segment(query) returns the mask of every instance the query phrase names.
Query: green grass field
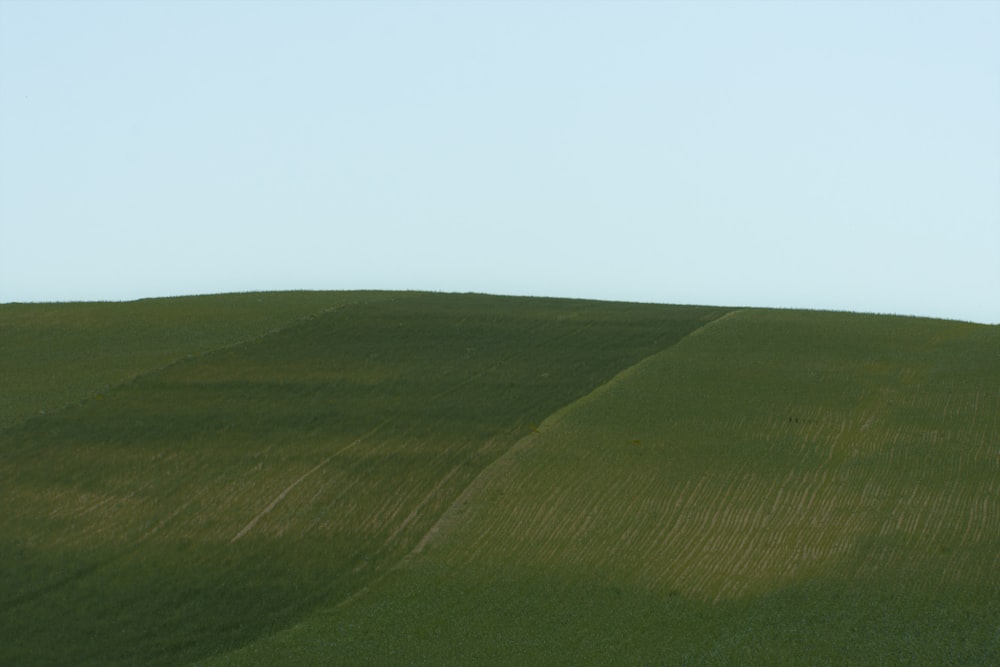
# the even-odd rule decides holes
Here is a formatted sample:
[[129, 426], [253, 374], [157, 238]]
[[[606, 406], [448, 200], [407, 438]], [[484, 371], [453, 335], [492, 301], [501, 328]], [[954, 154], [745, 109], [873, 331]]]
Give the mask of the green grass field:
[[64, 408], [22, 421], [0, 433], [0, 491], [5, 512], [0, 519], [0, 636], [0, 664], [180, 664], [231, 649], [293, 623], [309, 611], [344, 599], [400, 561], [477, 475], [547, 415], [609, 379], [617, 370], [669, 345], [724, 311], [720, 309], [456, 295], [408, 294], [325, 310], [262, 337], [252, 328], [253, 338], [168, 364]]
[[246, 341], [316, 313], [357, 302], [395, 298], [399, 295], [387, 292], [271, 292], [141, 300], [129, 302], [34, 304], [0, 304], [0, 375], [4, 383], [0, 401], [0, 429], [42, 411], [55, 409], [84, 399], [130, 379], [183, 358]]
[[[0, 364], [26, 369], [3, 390], [11, 396], [0, 446], [0, 663], [5, 664], [904, 664], [1000, 664], [1000, 327], [886, 316], [415, 293], [293, 293], [207, 297], [201, 312], [218, 314], [212, 326], [175, 315], [199, 312], [199, 299], [138, 302], [150, 308], [143, 326], [160, 332], [155, 361], [138, 342], [120, 351], [82, 352], [99, 340], [83, 330], [89, 306], [0, 306], [0, 341], [39, 308], [58, 350], [43, 350], [23, 334], [17, 346], [0, 348]], [[57, 367], [78, 383], [71, 396], [46, 377], [33, 381], [31, 358], [48, 375]], [[118, 383], [86, 382], [99, 354], [106, 354]], [[129, 338], [108, 323], [108, 341]], [[229, 306], [244, 318], [218, 315]]]

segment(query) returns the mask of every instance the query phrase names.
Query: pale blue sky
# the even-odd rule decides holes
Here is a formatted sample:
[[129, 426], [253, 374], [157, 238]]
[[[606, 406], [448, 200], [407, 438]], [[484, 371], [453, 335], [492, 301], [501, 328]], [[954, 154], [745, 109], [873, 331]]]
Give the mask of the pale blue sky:
[[117, 299], [243, 290], [385, 288], [567, 296], [659, 302], [844, 309], [1000, 322], [1000, 2], [441, 2], [18, 2], [0, 1], [0, 301]]

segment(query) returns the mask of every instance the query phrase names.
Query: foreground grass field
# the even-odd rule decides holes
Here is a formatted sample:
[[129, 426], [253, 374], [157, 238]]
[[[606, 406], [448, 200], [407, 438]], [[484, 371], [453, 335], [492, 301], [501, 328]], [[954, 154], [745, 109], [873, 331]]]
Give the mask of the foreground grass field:
[[[347, 601], [366, 585], [376, 584], [415, 548], [475, 478], [552, 412], [593, 390], [622, 369], [670, 346], [727, 311], [723, 309], [459, 295], [348, 294], [235, 295], [191, 300], [156, 300], [139, 327], [121, 331], [103, 318], [129, 313], [129, 305], [17, 306], [0, 307], [7, 345], [1, 365], [21, 369], [5, 387], [8, 423], [0, 438], [0, 664], [185, 664], [239, 648]], [[33, 348], [28, 328], [44, 329]], [[102, 341], [124, 347], [109, 351], [93, 343]], [[178, 313], [200, 312], [193, 323]]]
[[0, 456], [0, 665], [468, 664], [1000, 664], [1000, 327], [912, 318], [461, 295], [356, 292], [229, 295], [111, 304], [0, 305], [0, 370], [5, 368]]

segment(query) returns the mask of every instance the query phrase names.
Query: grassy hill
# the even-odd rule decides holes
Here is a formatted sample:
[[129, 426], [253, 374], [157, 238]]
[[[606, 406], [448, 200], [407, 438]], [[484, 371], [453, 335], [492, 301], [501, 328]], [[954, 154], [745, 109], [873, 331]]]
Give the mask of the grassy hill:
[[[312, 609], [342, 601], [399, 561], [478, 474], [550, 413], [600, 385], [623, 368], [667, 346], [726, 311], [720, 309], [458, 295], [407, 294], [324, 310], [260, 337], [261, 326], [247, 326], [252, 338], [163, 366], [62, 409], [20, 421], [0, 433], [0, 631], [1, 664], [181, 664], [236, 647], [290, 625]], [[176, 302], [164, 300], [164, 325], [171, 323]]]
[[3, 391], [0, 395], [0, 429], [43, 411], [55, 409], [86, 398], [179, 359], [249, 340], [290, 324], [297, 319], [357, 302], [397, 298], [397, 294], [386, 292], [270, 292], [140, 300], [129, 302], [30, 304], [0, 304], [0, 375], [3, 379]]
[[1000, 327], [901, 317], [408, 293], [367, 298], [313, 294], [317, 307], [285, 309], [285, 327], [163, 366], [60, 410], [15, 421], [0, 435], [0, 548], [0, 637], [0, 663], [27, 664], [767, 664], [1000, 664]]

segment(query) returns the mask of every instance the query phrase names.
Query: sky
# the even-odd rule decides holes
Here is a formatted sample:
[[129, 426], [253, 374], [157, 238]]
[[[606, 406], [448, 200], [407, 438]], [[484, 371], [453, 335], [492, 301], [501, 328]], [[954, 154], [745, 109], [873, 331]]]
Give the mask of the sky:
[[1000, 2], [607, 2], [37, 1], [0, 1], [0, 301], [126, 300], [158, 296], [278, 289], [406, 289], [577, 297], [630, 301], [849, 310], [1000, 323]]

